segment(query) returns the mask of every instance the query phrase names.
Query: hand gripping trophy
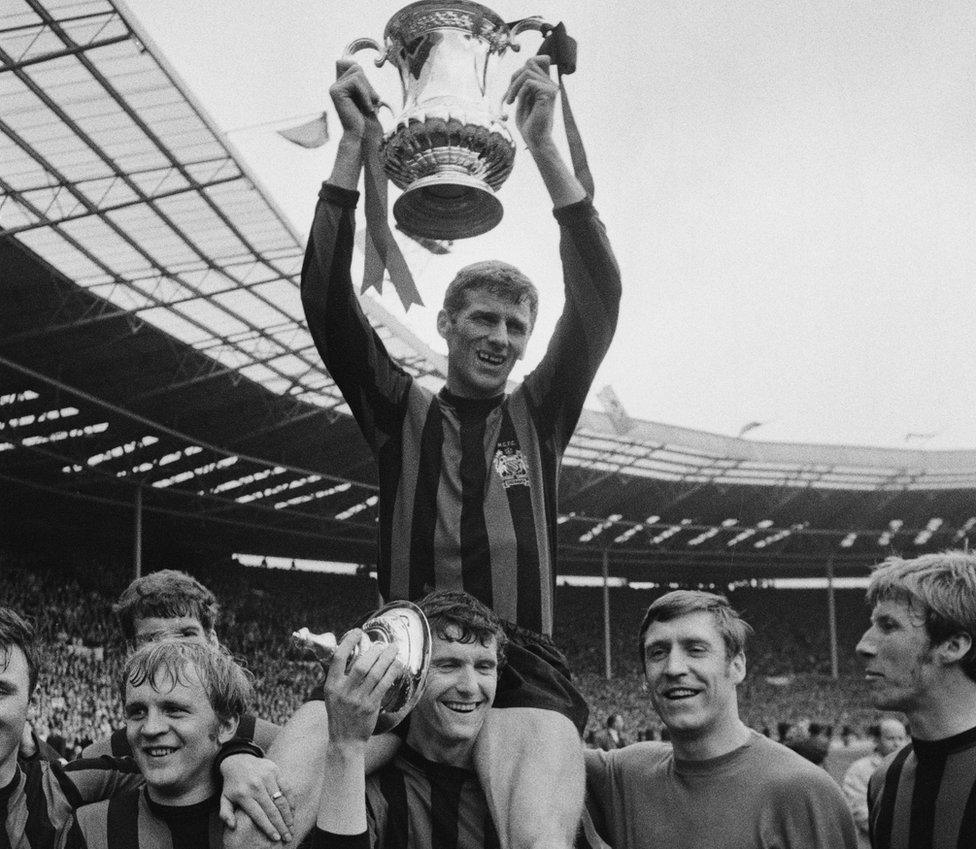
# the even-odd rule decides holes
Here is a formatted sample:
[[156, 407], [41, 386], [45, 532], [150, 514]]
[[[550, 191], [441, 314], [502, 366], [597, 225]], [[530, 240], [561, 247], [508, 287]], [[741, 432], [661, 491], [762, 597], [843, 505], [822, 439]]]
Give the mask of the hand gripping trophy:
[[[403, 670], [385, 696], [374, 733], [384, 733], [399, 724], [418, 702], [423, 692], [430, 661], [431, 647], [431, 633], [426, 617], [416, 605], [406, 601], [398, 601], [386, 605], [374, 613], [363, 623], [361, 640], [349, 659], [350, 664], [373, 643], [396, 644], [397, 658], [403, 666]], [[298, 644], [312, 650], [326, 671], [332, 660], [339, 642], [334, 633], [314, 634], [304, 627], [292, 634]]]
[[399, 70], [404, 104], [392, 130], [385, 135], [380, 153], [386, 175], [403, 193], [394, 204], [394, 217], [403, 231], [427, 238], [449, 240], [476, 236], [491, 230], [502, 219], [503, 209], [495, 193], [511, 173], [516, 149], [500, 103], [491, 103], [489, 77], [503, 54], [520, 50], [514, 38], [526, 30], [545, 32], [552, 28], [534, 16], [509, 25], [491, 10], [470, 0], [419, 0], [396, 13], [386, 25], [383, 46], [371, 38], [358, 38], [347, 47], [347, 57], [367, 47], [379, 51], [378, 67], [389, 61]]

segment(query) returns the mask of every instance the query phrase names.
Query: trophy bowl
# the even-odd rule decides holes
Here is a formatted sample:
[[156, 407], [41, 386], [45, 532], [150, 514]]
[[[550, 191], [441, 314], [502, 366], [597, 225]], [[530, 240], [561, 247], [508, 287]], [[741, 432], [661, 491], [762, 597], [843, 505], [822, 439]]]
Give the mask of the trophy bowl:
[[485, 6], [465, 0], [418, 0], [397, 12], [385, 26], [383, 47], [370, 38], [357, 39], [347, 47], [347, 56], [367, 47], [380, 52], [377, 67], [388, 61], [399, 70], [404, 104], [392, 130], [385, 135], [381, 151], [384, 169], [391, 182], [404, 191], [394, 204], [393, 215], [402, 230], [431, 239], [451, 240], [481, 235], [496, 226], [504, 213], [495, 193], [511, 173], [516, 149], [500, 105], [490, 102], [488, 81], [502, 54], [520, 50], [515, 38], [522, 31], [548, 29], [539, 18], [529, 18], [510, 25]]
[[[384, 697], [374, 734], [384, 733], [399, 724], [416, 704], [422, 695], [429, 667], [431, 651], [431, 633], [426, 617], [416, 605], [406, 601], [397, 601], [385, 605], [370, 616], [362, 625], [363, 637], [349, 656], [349, 664], [373, 643], [396, 644], [397, 658], [404, 668]], [[338, 641], [333, 633], [313, 634], [306, 627], [292, 633], [295, 640], [313, 651], [324, 668], [328, 669], [334, 656]]]

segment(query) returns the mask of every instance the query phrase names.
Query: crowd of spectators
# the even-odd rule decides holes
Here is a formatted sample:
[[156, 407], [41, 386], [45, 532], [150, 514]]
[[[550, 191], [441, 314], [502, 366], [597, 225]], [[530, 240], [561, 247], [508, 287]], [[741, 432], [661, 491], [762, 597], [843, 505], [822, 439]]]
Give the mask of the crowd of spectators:
[[[131, 577], [123, 565], [46, 562], [0, 552], [0, 596], [3, 602], [34, 619], [44, 651], [34, 720], [40, 734], [62, 738], [69, 758], [89, 741], [104, 737], [121, 722], [115, 683], [125, 652], [110, 606]], [[879, 720], [879, 714], [868, 707], [852, 651], [868, 617], [860, 590], [837, 593], [839, 678], [831, 678], [825, 592], [743, 589], [727, 593], [756, 631], [747, 650], [749, 674], [739, 690], [740, 712], [747, 724], [776, 738], [781, 727], [807, 718], [857, 736]], [[320, 669], [289, 637], [299, 627], [342, 633], [377, 605], [375, 583], [366, 576], [336, 576], [292, 570], [249, 568], [231, 562], [185, 568], [213, 590], [222, 606], [218, 634], [222, 642], [244, 661], [255, 677], [257, 715], [282, 723], [304, 699]], [[564, 648], [591, 707], [591, 730], [603, 727], [610, 714], [621, 713], [628, 740], [660, 738], [662, 730], [645, 694], [635, 636], [653, 592], [618, 588], [611, 590], [611, 678], [605, 677], [602, 589], [561, 587], [557, 591], [557, 644]]]

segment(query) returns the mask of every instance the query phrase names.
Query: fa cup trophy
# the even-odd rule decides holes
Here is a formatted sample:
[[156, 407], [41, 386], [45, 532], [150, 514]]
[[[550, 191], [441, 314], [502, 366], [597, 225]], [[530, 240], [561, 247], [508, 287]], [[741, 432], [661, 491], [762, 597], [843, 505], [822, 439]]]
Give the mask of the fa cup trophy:
[[488, 79], [503, 54], [520, 50], [514, 38], [526, 30], [546, 31], [549, 27], [536, 17], [508, 25], [492, 10], [470, 0], [420, 0], [398, 11], [385, 26], [383, 46], [371, 38], [358, 38], [347, 47], [347, 56], [369, 47], [380, 52], [377, 68], [388, 61], [399, 70], [404, 104], [393, 129], [384, 138], [381, 155], [386, 175], [403, 193], [394, 204], [393, 215], [403, 231], [428, 238], [451, 240], [479, 235], [492, 229], [502, 218], [503, 210], [495, 192], [511, 173], [516, 148], [500, 104], [490, 102]]
[[[384, 697], [374, 733], [382, 733], [391, 729], [401, 722], [420, 699], [426, 680], [431, 654], [431, 634], [426, 618], [420, 609], [410, 602], [402, 601], [388, 604], [377, 611], [362, 625], [363, 637], [349, 657], [350, 663], [373, 643], [396, 644], [397, 658], [404, 668]], [[293, 633], [293, 637], [299, 644], [311, 649], [326, 670], [332, 662], [338, 643], [334, 633], [313, 634], [305, 627]]]

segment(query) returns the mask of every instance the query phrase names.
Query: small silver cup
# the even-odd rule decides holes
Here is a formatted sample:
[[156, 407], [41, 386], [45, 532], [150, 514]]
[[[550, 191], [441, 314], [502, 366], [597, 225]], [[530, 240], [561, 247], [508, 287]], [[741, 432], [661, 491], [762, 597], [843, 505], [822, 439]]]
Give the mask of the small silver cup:
[[[426, 617], [416, 605], [406, 601], [397, 601], [386, 605], [374, 613], [361, 626], [365, 636], [369, 641], [396, 645], [398, 659], [404, 668], [384, 697], [374, 734], [386, 732], [398, 725], [419, 701], [425, 684], [431, 656], [431, 633]], [[311, 649], [326, 670], [331, 664], [338, 642], [333, 633], [313, 634], [305, 627], [293, 633], [293, 638], [300, 644]], [[350, 656], [351, 663], [369, 643], [362, 641], [354, 649]]]

